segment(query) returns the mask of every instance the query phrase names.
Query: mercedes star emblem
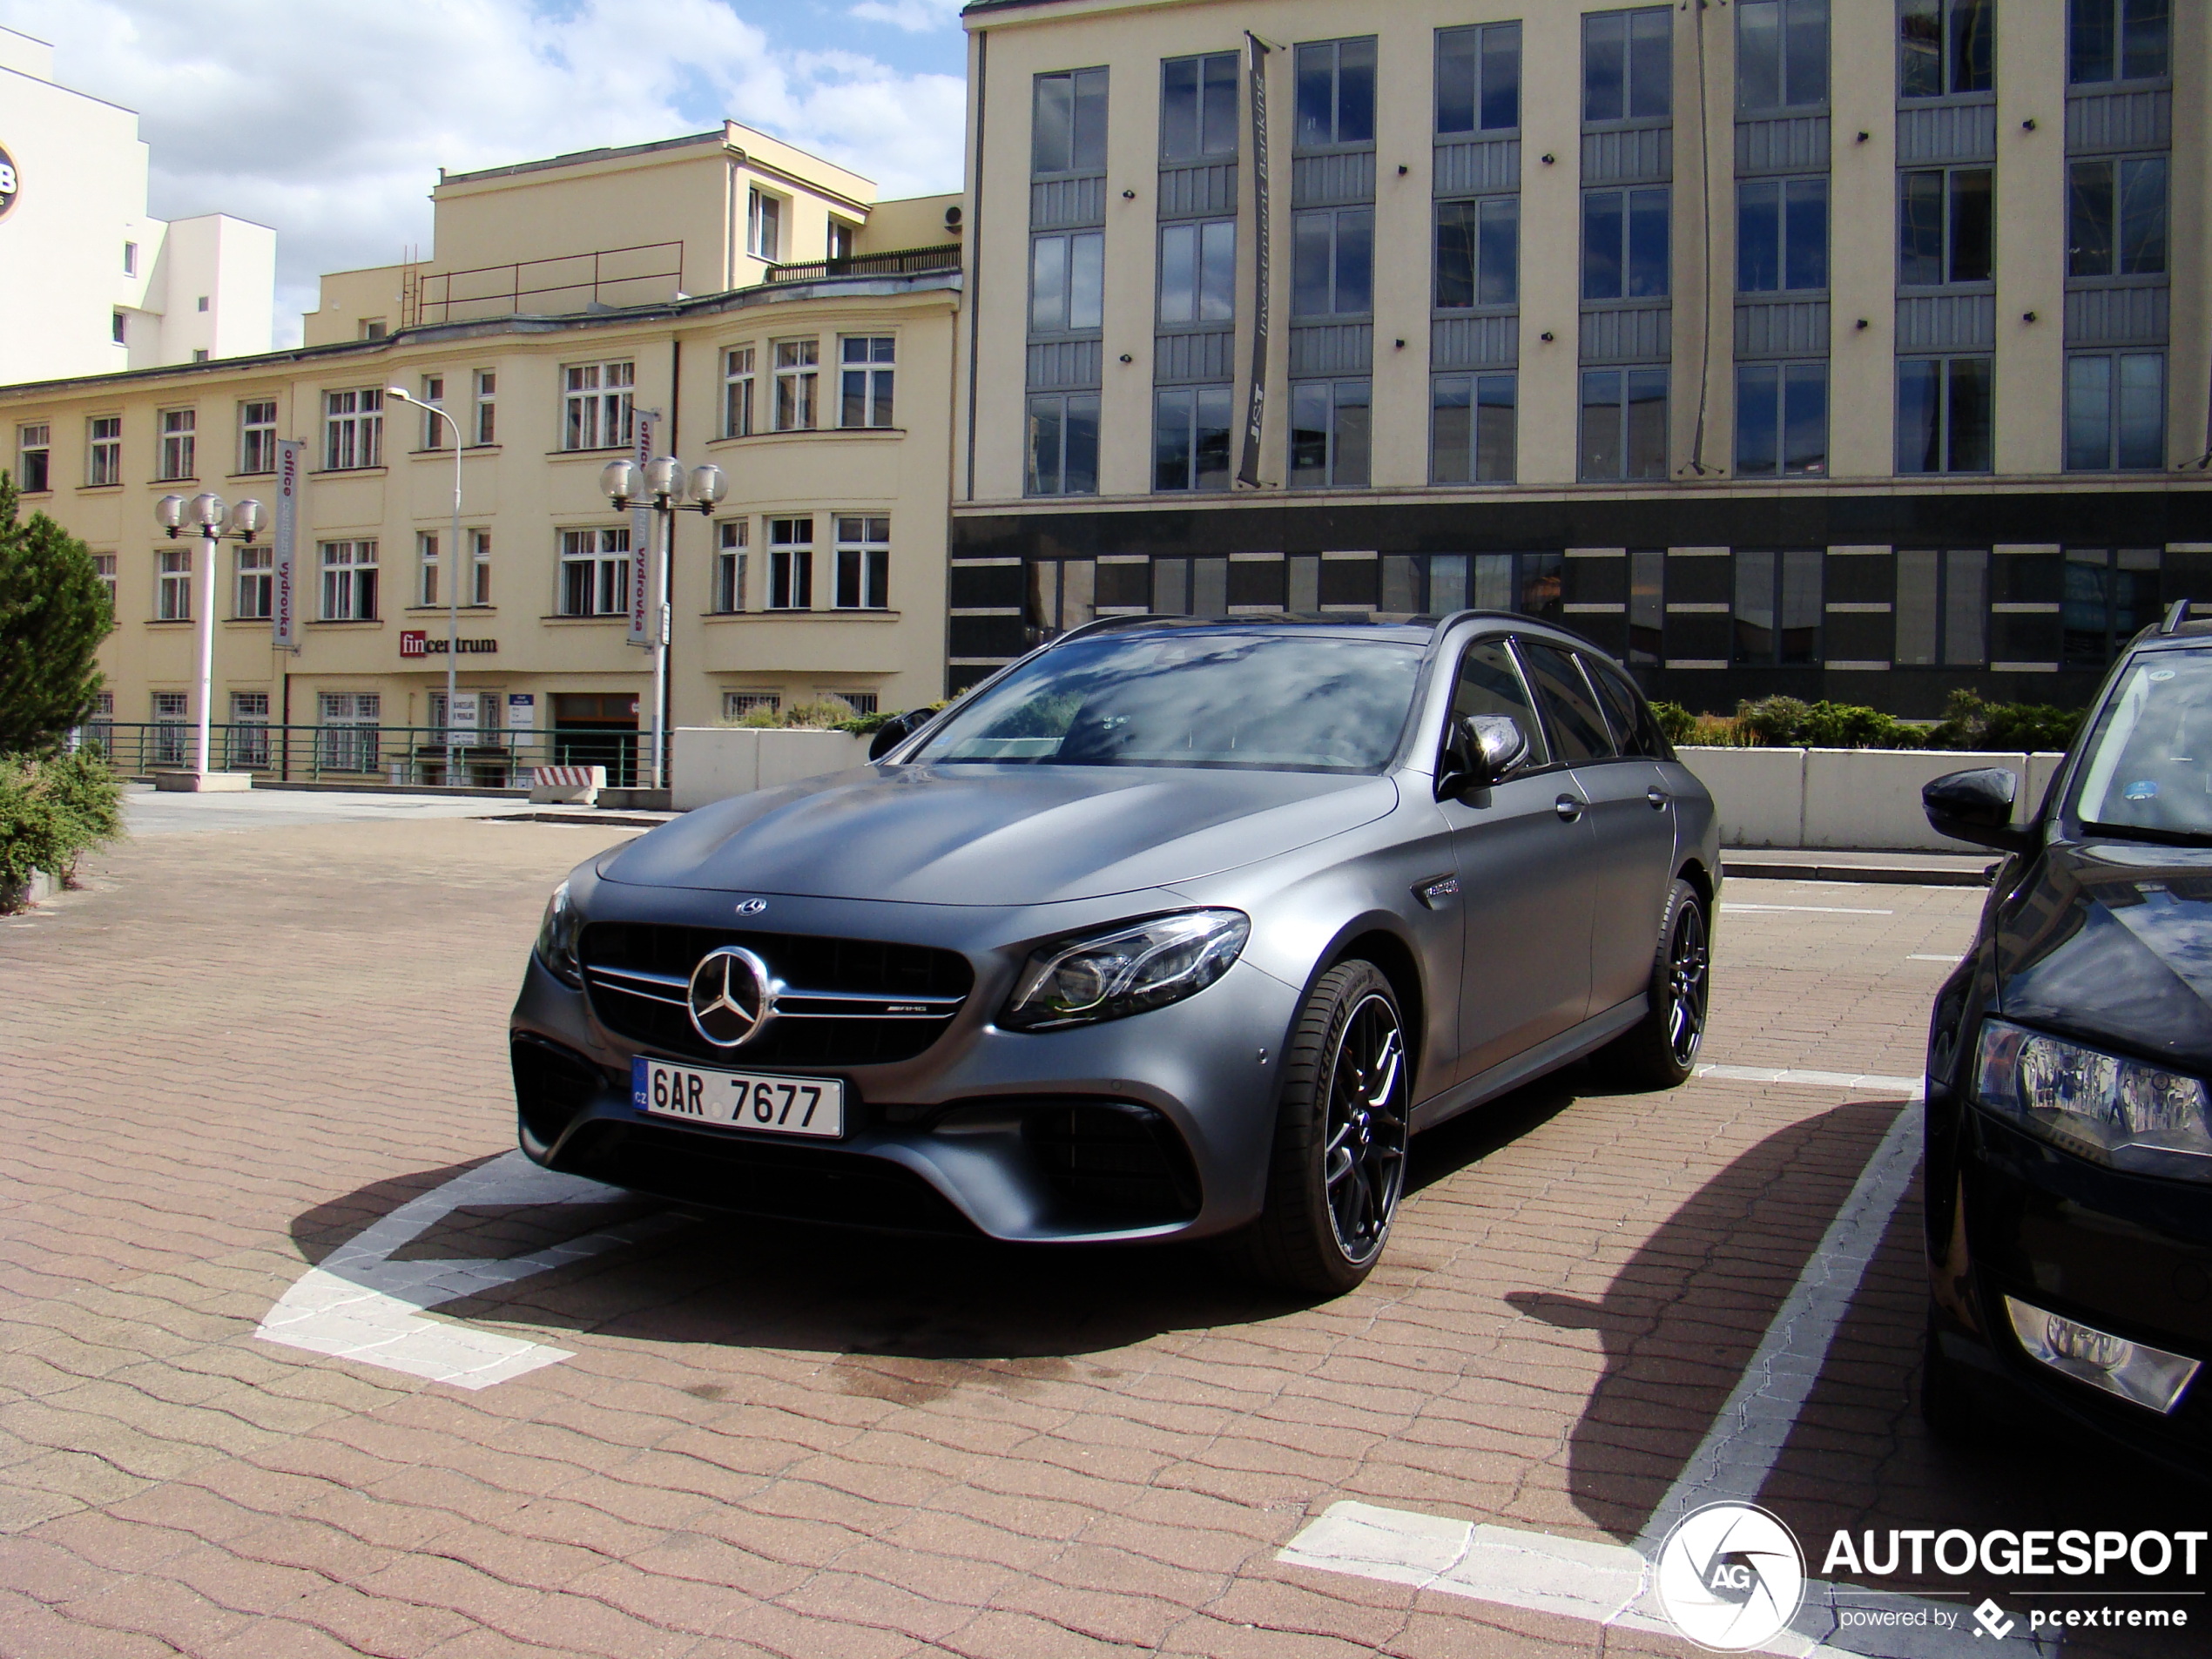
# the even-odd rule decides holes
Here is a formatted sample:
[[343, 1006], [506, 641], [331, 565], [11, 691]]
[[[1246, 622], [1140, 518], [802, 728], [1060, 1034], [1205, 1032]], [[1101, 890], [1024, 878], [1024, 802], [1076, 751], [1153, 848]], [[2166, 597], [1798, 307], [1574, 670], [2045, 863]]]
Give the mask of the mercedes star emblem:
[[737, 914], [748, 916], [764, 914], [769, 907], [765, 899], [750, 898], [738, 902], [735, 907]]
[[688, 1015], [694, 1028], [704, 1039], [719, 1049], [736, 1049], [751, 1040], [774, 1018], [777, 993], [782, 988], [761, 958], [743, 947], [725, 946], [712, 950], [700, 960], [690, 977], [687, 998]]

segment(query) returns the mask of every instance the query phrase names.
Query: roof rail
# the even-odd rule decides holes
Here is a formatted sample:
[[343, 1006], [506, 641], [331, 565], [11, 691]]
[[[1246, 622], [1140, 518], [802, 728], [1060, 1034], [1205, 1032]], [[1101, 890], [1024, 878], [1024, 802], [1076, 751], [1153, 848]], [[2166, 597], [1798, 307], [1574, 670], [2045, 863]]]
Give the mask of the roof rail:
[[2158, 631], [2162, 635], [2171, 635], [2176, 633], [2183, 624], [2189, 620], [2190, 600], [2185, 597], [2175, 601], [2168, 611]]

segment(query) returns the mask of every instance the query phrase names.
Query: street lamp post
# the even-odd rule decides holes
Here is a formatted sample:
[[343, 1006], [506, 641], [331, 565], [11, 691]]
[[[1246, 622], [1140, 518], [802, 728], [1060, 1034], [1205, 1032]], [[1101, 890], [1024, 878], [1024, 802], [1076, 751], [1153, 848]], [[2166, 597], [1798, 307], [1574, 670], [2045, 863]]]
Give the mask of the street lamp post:
[[212, 630], [216, 600], [215, 570], [219, 543], [226, 536], [249, 545], [262, 523], [262, 504], [250, 497], [229, 505], [213, 493], [202, 492], [188, 501], [172, 493], [157, 502], [156, 519], [173, 540], [189, 525], [201, 539], [198, 631], [197, 777], [204, 781], [212, 771], [211, 747]]
[[[727, 478], [722, 469], [709, 463], [687, 471], [679, 459], [662, 455], [648, 462], [642, 470], [630, 459], [610, 462], [601, 473], [600, 485], [617, 511], [625, 510], [632, 499], [649, 498], [657, 516], [658, 554], [656, 583], [657, 615], [653, 626], [654, 680], [651, 723], [651, 788], [664, 788], [667, 658], [671, 631], [670, 600], [673, 522], [676, 512], [687, 505], [705, 516], [711, 513], [727, 493]], [[644, 556], [644, 550], [637, 550], [632, 556]]]
[[397, 385], [387, 388], [388, 396], [416, 407], [445, 423], [452, 434], [454, 466], [450, 543], [443, 563], [448, 593], [448, 629], [445, 725], [447, 738], [446, 785], [455, 785], [460, 767], [455, 719], [457, 679], [459, 596], [464, 563], [473, 577], [473, 561], [466, 558], [462, 542], [462, 431], [456, 421], [443, 409], [416, 398]]

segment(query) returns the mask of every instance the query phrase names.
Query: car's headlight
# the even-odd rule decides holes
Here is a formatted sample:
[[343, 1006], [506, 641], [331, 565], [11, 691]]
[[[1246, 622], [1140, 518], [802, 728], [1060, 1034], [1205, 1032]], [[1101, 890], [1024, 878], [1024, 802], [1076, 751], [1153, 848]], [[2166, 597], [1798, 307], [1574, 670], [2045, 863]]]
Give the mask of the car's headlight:
[[2212, 1105], [2199, 1079], [1991, 1019], [1980, 1028], [1973, 1092], [1979, 1103], [2078, 1156], [2121, 1170], [2212, 1183]]
[[555, 889], [547, 904], [535, 946], [536, 954], [550, 973], [571, 988], [581, 988], [583, 978], [576, 948], [582, 924], [582, 915], [570, 900], [569, 883], [564, 880]]
[[1201, 910], [1166, 915], [1049, 945], [1032, 954], [998, 1022], [1016, 1030], [1040, 1030], [1123, 1017], [1189, 997], [1217, 980], [1238, 958], [1250, 934], [1249, 918], [1236, 910]]

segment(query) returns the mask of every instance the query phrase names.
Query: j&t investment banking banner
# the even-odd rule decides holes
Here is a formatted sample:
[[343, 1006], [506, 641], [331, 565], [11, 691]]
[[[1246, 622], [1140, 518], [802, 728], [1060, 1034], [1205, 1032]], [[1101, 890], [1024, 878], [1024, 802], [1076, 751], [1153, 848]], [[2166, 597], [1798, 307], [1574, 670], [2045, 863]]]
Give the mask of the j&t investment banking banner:
[[273, 591], [271, 610], [273, 645], [279, 649], [298, 650], [296, 550], [299, 497], [302, 482], [303, 441], [286, 440], [278, 443], [277, 490], [273, 515]]
[[[647, 647], [652, 641], [649, 625], [649, 568], [651, 553], [653, 512], [650, 507], [634, 507], [631, 510], [628, 644]], [[634, 415], [634, 460], [641, 474], [652, 455], [653, 416], [640, 411]]]
[[1269, 345], [1271, 277], [1270, 182], [1266, 104], [1265, 61], [1269, 48], [1247, 30], [1255, 199], [1255, 289], [1253, 346], [1248, 406], [1237, 482], [1248, 488], [1258, 487], [1264, 413], [1264, 388]]

